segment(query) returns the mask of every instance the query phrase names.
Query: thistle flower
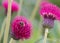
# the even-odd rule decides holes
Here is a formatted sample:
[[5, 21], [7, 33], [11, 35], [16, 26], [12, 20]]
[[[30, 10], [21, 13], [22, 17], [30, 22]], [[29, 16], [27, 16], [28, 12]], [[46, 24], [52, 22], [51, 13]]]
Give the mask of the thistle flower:
[[16, 16], [12, 22], [11, 28], [12, 26], [11, 30], [11, 34], [12, 38], [17, 40], [20, 39], [28, 39], [30, 37], [31, 33], [31, 24], [25, 17], [21, 16]]
[[60, 20], [60, 8], [57, 6], [51, 3], [47, 2], [42, 2], [41, 7], [39, 13], [44, 17], [43, 26], [44, 28], [49, 27], [47, 28], [52, 28], [54, 25], [54, 20]]
[[[13, 0], [12, 3], [12, 7], [11, 5], [12, 11], [10, 12], [14, 13], [12, 12], [17, 12], [19, 9], [19, 4], [15, 1]], [[3, 0], [2, 5], [5, 9], [5, 10], [7, 14], [8, 6], [8, 0]]]

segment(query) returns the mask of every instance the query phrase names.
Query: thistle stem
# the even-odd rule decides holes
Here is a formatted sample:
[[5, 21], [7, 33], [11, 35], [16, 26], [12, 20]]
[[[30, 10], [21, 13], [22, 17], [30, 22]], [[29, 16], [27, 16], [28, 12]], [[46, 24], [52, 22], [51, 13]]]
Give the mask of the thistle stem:
[[23, 0], [20, 0], [19, 3], [19, 10], [17, 14], [19, 16], [21, 13], [22, 8]]
[[23, 43], [24, 40], [20, 40], [19, 43]]
[[48, 32], [48, 28], [46, 28], [45, 31], [44, 42], [42, 43], [46, 43]]
[[14, 40], [11, 38], [9, 43], [13, 43]]
[[13, 0], [8, 0], [8, 10], [6, 20], [6, 24], [4, 36], [3, 43], [7, 43], [8, 39], [9, 30], [11, 17], [11, 4]]
[[4, 32], [5, 22], [6, 24], [6, 18], [5, 18], [2, 25], [1, 29], [0, 38], [0, 42], [2, 37], [2, 36]]
[[12, 38], [11, 38], [9, 43], [23, 43], [19, 40], [15, 40]]
[[31, 15], [30, 18], [31, 22], [35, 17], [36, 13], [39, 7], [40, 1], [42, 0], [37, 0], [37, 2], [34, 9], [33, 10]]

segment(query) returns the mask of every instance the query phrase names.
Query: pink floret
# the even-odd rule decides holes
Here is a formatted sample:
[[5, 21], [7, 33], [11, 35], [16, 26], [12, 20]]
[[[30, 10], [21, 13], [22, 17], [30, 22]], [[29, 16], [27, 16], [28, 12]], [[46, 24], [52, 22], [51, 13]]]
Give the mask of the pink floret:
[[39, 12], [43, 17], [44, 15], [45, 14], [50, 14], [54, 16], [57, 20], [60, 20], [60, 8], [53, 4], [48, 2], [43, 2], [41, 3], [41, 7], [39, 11]]
[[[12, 36], [14, 36], [15, 39], [26, 39], [30, 38], [31, 34], [31, 24], [25, 17], [21, 16], [16, 16], [12, 22], [11, 28], [12, 26], [11, 30]], [[23, 26], [21, 27], [20, 23], [23, 22]]]

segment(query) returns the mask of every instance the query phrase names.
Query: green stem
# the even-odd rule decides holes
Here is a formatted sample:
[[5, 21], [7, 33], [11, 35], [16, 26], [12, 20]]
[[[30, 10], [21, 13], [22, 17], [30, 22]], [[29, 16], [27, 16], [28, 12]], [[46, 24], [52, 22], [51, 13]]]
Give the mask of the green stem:
[[30, 18], [31, 21], [35, 18], [37, 10], [38, 10], [40, 2], [41, 2], [41, 0], [37, 0], [37, 2], [35, 6], [34, 10], [33, 10], [31, 15]]
[[3, 43], [7, 43], [8, 39], [9, 30], [11, 18], [11, 4], [13, 0], [8, 0], [8, 10], [6, 20], [6, 24], [4, 36]]
[[11, 38], [9, 43], [15, 43], [12, 41], [15, 41]]
[[42, 43], [48, 43], [45, 41], [47, 41], [48, 29], [47, 27], [45, 30], [44, 42]]
[[6, 22], [6, 18], [5, 18], [2, 25], [1, 29], [0, 38], [0, 42], [2, 37], [3, 36], [5, 24]]
[[19, 5], [19, 10], [17, 14], [19, 16], [21, 13], [23, 1], [24, 0], [20, 0]]

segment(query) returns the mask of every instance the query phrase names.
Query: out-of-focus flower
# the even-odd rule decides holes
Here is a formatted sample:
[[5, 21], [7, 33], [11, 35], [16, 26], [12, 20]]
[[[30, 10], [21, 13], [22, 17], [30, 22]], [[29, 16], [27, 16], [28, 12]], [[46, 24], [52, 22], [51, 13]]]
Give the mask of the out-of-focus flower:
[[45, 2], [41, 4], [44, 4], [42, 5], [40, 10], [39, 13], [44, 16], [45, 14], [49, 15], [53, 15], [56, 19], [60, 19], [60, 8], [55, 5], [51, 4], [53, 3], [50, 3], [46, 2], [48, 3]]
[[57, 6], [51, 3], [47, 2], [42, 2], [41, 5], [40, 11], [39, 12], [44, 18], [43, 26], [46, 27], [53, 27], [54, 25], [54, 20], [57, 19], [55, 20], [60, 20], [60, 8]]
[[[17, 2], [13, 0], [12, 3], [11, 7], [12, 9], [11, 8], [12, 12], [11, 10], [12, 14], [13, 12], [17, 12], [19, 9], [20, 8], [18, 3]], [[3, 0], [2, 5], [5, 9], [5, 10], [7, 14], [8, 6], [8, 0]]]
[[31, 24], [25, 17], [21, 16], [16, 16], [12, 22], [11, 28], [12, 26], [11, 30], [11, 34], [12, 38], [17, 40], [20, 39], [28, 39], [31, 35]]

